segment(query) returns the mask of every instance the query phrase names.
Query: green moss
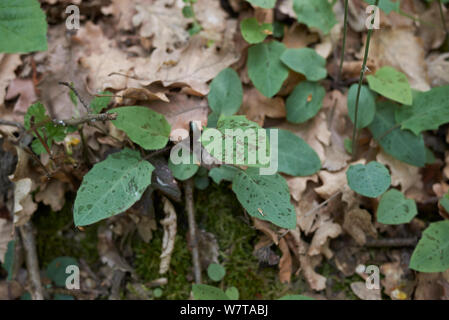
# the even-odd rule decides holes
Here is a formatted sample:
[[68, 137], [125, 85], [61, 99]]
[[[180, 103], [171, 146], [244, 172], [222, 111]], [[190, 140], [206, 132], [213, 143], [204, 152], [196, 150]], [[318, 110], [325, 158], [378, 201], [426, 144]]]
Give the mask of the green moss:
[[97, 249], [97, 230], [99, 223], [85, 228], [85, 232], [74, 228], [72, 210], [73, 200], [71, 197], [67, 197], [66, 203], [62, 210], [58, 212], [54, 212], [48, 206], [40, 205], [37, 211], [33, 216], [33, 222], [37, 231], [36, 242], [38, 256], [40, 264], [44, 268], [55, 258], [62, 256], [70, 256], [78, 259], [83, 258], [91, 267], [99, 261], [99, 257]]

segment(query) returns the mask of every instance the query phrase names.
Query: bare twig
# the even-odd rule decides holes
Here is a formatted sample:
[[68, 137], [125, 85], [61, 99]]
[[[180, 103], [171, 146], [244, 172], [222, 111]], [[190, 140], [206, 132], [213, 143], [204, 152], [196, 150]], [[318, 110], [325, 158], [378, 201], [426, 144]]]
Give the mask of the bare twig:
[[22, 131], [24, 131], [24, 129], [23, 125], [17, 122], [11, 121], [0, 119], [0, 125], [11, 126], [12, 126], [16, 127]]
[[81, 103], [90, 114], [91, 108], [86, 104], [77, 91], [70, 83], [66, 82], [59, 82], [60, 85], [62, 85], [66, 86], [73, 91], [73, 92], [77, 97]]
[[41, 282], [39, 265], [37, 256], [35, 239], [33, 231], [33, 227], [31, 221], [28, 221], [25, 225], [19, 227], [24, 248], [27, 268], [29, 275], [29, 279], [31, 283], [32, 288], [31, 293], [33, 300], [44, 300], [43, 288]]
[[115, 113], [103, 113], [101, 114], [88, 114], [82, 117], [76, 119], [58, 120], [53, 120], [53, 123], [64, 126], [76, 126], [84, 123], [88, 123], [100, 121], [104, 121], [113, 120], [117, 119], [117, 114]]
[[341, 193], [343, 192], [339, 191], [335, 193], [326, 200], [310, 210], [306, 213], [304, 217], [307, 217], [315, 212], [326, 205], [335, 198]]
[[411, 237], [413, 238], [396, 238], [374, 239], [367, 239], [366, 246], [369, 247], [375, 247], [379, 248], [384, 247], [415, 247], [418, 241], [419, 240], [415, 237]]
[[192, 249], [192, 258], [194, 270], [195, 282], [200, 283], [202, 282], [201, 275], [201, 268], [199, 256], [198, 239], [196, 229], [195, 216], [193, 198], [193, 189], [194, 185], [193, 183], [193, 179], [188, 179], [185, 184], [185, 188], [186, 208], [188, 216], [189, 231], [190, 241]]

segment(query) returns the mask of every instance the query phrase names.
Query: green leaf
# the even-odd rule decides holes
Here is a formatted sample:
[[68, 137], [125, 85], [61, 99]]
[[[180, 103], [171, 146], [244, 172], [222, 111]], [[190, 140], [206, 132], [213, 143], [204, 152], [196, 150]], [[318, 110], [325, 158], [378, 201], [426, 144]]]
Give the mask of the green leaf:
[[73, 265], [78, 266], [78, 263], [76, 259], [71, 257], [61, 256], [51, 261], [46, 270], [46, 276], [56, 284], [54, 285], [61, 287], [65, 287], [67, 278], [70, 274], [65, 272], [67, 267]]
[[53, 298], [53, 300], [75, 300], [75, 298], [73, 296], [61, 294], [55, 294]]
[[449, 220], [429, 224], [431, 225], [423, 232], [422, 237], [419, 242], [412, 255], [409, 267], [414, 270], [422, 272], [445, 272], [449, 267]]
[[320, 159], [314, 150], [301, 138], [289, 131], [280, 129], [271, 129], [274, 130], [278, 130], [278, 171], [293, 176], [308, 176], [313, 174], [320, 170], [321, 166], [321, 162]]
[[186, 18], [190, 18], [194, 17], [194, 12], [192, 6], [188, 5], [189, 6], [184, 6], [182, 10], [183, 16]]
[[[168, 166], [172, 173], [175, 178], [179, 180], [184, 181], [190, 178], [195, 175], [199, 168], [198, 162], [195, 156], [191, 153], [185, 152], [180, 153], [180, 159], [183, 163], [175, 164], [172, 162], [171, 158], [169, 159]], [[182, 149], [178, 150], [181, 152]]]
[[449, 86], [443, 86], [434, 88], [426, 92], [419, 92], [415, 97], [412, 106], [403, 106], [396, 110], [396, 121], [401, 124], [401, 129], [408, 129], [417, 134], [423, 131], [437, 129], [441, 125], [449, 122]]
[[251, 216], [261, 219], [269, 221], [278, 226], [283, 228], [292, 229], [296, 227], [296, 213], [294, 208], [290, 202], [290, 193], [287, 183], [283, 177], [278, 174], [272, 175], [259, 175], [258, 170], [254, 168], [250, 168], [245, 171], [241, 170], [233, 179], [232, 188], [242, 206], [246, 209]]
[[192, 287], [193, 295], [195, 300], [229, 300], [229, 297], [220, 289], [209, 285], [201, 284], [193, 284]]
[[246, 18], [241, 21], [240, 26], [241, 32], [243, 37], [248, 43], [253, 44], [259, 43], [263, 41], [267, 36], [273, 32], [273, 28], [272, 24], [268, 23], [264, 23], [260, 24], [259, 23], [256, 18]]
[[154, 168], [148, 161], [142, 159], [139, 152], [128, 149], [125, 149], [119, 152], [109, 155], [106, 160], [96, 164], [93, 167], [84, 177], [81, 185], [77, 193], [74, 205], [74, 221], [76, 226], [81, 226], [88, 225], [120, 213], [125, 211], [141, 198], [142, 194], [151, 183], [151, 175]]
[[188, 32], [190, 36], [192, 36], [199, 33], [202, 29], [201, 25], [195, 21], [190, 29], [188, 29]]
[[126, 107], [121, 107], [110, 110], [109, 113], [117, 113], [117, 119], [111, 122], [119, 129], [124, 131], [132, 141], [138, 144], [148, 150], [154, 150], [163, 148], [168, 143], [171, 128], [164, 116], [146, 107], [134, 106], [130, 106]]
[[298, 22], [305, 24], [310, 28], [313, 27], [320, 29], [324, 34], [328, 34], [337, 21], [333, 12], [332, 6], [328, 0], [293, 0], [293, 8], [297, 16]]
[[222, 280], [224, 277], [226, 273], [225, 268], [219, 264], [213, 263], [211, 263], [208, 267], [207, 272], [210, 279], [217, 282]]
[[283, 83], [288, 78], [288, 68], [281, 62], [280, 57], [286, 48], [284, 44], [276, 41], [273, 41], [268, 43], [261, 43], [250, 47], [248, 51], [248, 60], [247, 64], [248, 68], [248, 74], [254, 85], [263, 95], [269, 98], [273, 97], [281, 88]]
[[381, 68], [377, 71], [375, 75], [368, 75], [367, 78], [369, 86], [372, 90], [390, 99], [406, 105], [411, 105], [413, 101], [412, 91], [406, 75], [389, 66], [386, 66]]
[[446, 211], [447, 212], [449, 213], [449, 193], [445, 194], [440, 200], [439, 203]]
[[238, 169], [235, 167], [226, 165], [222, 165], [219, 167], [212, 168], [209, 172], [209, 175], [215, 183], [219, 184], [222, 180], [228, 181], [232, 181], [234, 177], [238, 172]]
[[400, 224], [409, 223], [417, 214], [417, 209], [415, 201], [411, 199], [406, 199], [404, 195], [399, 191], [395, 189], [391, 189], [381, 196], [379, 205], [377, 209], [377, 221], [383, 224], [395, 225]]
[[316, 300], [313, 298], [301, 295], [287, 295], [277, 299], [280, 300]]
[[95, 96], [90, 103], [90, 107], [94, 113], [99, 113], [105, 108], [106, 108], [112, 99], [112, 93], [108, 91], [103, 91], [105, 92], [100, 92], [98, 95], [100, 96]]
[[240, 79], [237, 73], [232, 68], [226, 68], [219, 73], [213, 80], [210, 85], [210, 91], [208, 95], [208, 99], [209, 105], [214, 114], [230, 116], [236, 113], [239, 109], [243, 100], [243, 91]]
[[[367, 86], [362, 85], [361, 88], [359, 100], [359, 104], [357, 124], [357, 128], [360, 129], [367, 127], [373, 120], [375, 116], [376, 111], [376, 107], [375, 96]], [[351, 120], [354, 124], [355, 118], [356, 100], [358, 85], [354, 83], [350, 88], [348, 92], [348, 99], [347, 103], [348, 109], [348, 113]]]
[[225, 293], [229, 298], [231, 300], [238, 300], [239, 298], [239, 292], [237, 288], [233, 286], [226, 289]]
[[261, 8], [270, 9], [274, 7], [276, 3], [276, 0], [246, 0], [254, 6], [261, 7]]
[[0, 3], [0, 52], [7, 53], [25, 53], [35, 51], [47, 51], [47, 24], [45, 15], [40, 7], [40, 3], [36, 0], [2, 0]]
[[[244, 116], [221, 116], [217, 125], [217, 129], [208, 128], [204, 130], [201, 139], [202, 144], [210, 155], [223, 163], [243, 165], [254, 167], [265, 167], [269, 165], [269, 156], [266, 160], [261, 158], [259, 153], [263, 154], [263, 148], [262, 151], [257, 150], [262, 147], [263, 139], [265, 133], [265, 150], [269, 151], [268, 137], [266, 137], [266, 131], [260, 127], [257, 123], [250, 121]], [[219, 133], [221, 137], [217, 137], [220, 141], [216, 140], [212, 134]], [[227, 149], [229, 143], [232, 143], [232, 150]]]
[[323, 57], [316, 53], [316, 51], [310, 48], [302, 48], [300, 49], [289, 49], [285, 50], [281, 57], [281, 61], [294, 71], [302, 74], [310, 81], [317, 81], [327, 78], [326, 61]]
[[302, 123], [314, 117], [322, 107], [322, 103], [325, 95], [325, 90], [320, 84], [313, 82], [303, 81], [296, 86], [293, 91], [287, 99], [286, 103], [287, 117], [287, 121], [294, 123]]
[[384, 193], [389, 187], [391, 183], [391, 178], [388, 169], [383, 165], [375, 161], [372, 161], [366, 165], [360, 164], [350, 166], [346, 173], [348, 184], [351, 189], [361, 195], [372, 198], [376, 198]]
[[[399, 160], [415, 166], [422, 167], [426, 164], [426, 150], [423, 137], [420, 133], [418, 136], [407, 130], [402, 130], [398, 127], [396, 125], [394, 113], [398, 106], [391, 102], [385, 101], [377, 104], [377, 110], [373, 122], [370, 124], [369, 129], [373, 135], [375, 140], [379, 143], [385, 152]], [[405, 108], [403, 106], [398, 108]]]
[[4, 258], [3, 268], [7, 271], [8, 275], [7, 277], [7, 281], [11, 281], [12, 279], [12, 274], [14, 261], [15, 253], [15, 240], [10, 240], [7, 244], [7, 249]]
[[[393, 11], [400, 13], [400, 0], [398, 0], [395, 2], [394, 2], [390, 0], [380, 0], [378, 4], [378, 7], [388, 15], [389, 14]], [[375, 5], [375, 0], [363, 0], [367, 3], [371, 5]]]

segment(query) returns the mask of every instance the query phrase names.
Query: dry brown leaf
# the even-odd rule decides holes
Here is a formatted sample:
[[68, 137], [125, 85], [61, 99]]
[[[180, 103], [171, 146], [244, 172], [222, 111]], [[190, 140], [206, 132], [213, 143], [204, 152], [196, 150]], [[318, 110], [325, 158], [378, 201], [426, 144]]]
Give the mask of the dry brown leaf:
[[[128, 88], [123, 91], [117, 93], [117, 95], [122, 97], [122, 99], [126, 99], [131, 100], [123, 104], [131, 105], [138, 101], [157, 101], [159, 100], [165, 102], [170, 102], [167, 96], [162, 92], [153, 92], [145, 88]], [[119, 104], [124, 102], [119, 100]]]
[[315, 271], [315, 267], [321, 263], [321, 255], [313, 256], [312, 257], [307, 255], [301, 255], [299, 261], [300, 259], [301, 270], [306, 280], [311, 288], [316, 291], [320, 291], [326, 289], [326, 277], [319, 274]]
[[162, 196], [163, 208], [166, 217], [160, 221], [160, 222], [164, 229], [164, 233], [162, 241], [162, 252], [160, 256], [161, 259], [159, 271], [159, 274], [165, 274], [169, 269], [172, 254], [174, 249], [175, 239], [177, 231], [177, 219], [176, 212], [171, 202], [166, 198]]
[[37, 210], [37, 204], [33, 202], [31, 193], [35, 188], [31, 179], [29, 178], [25, 178], [15, 182], [14, 195], [14, 226], [21, 226], [25, 224], [31, 217], [33, 213]]
[[416, 289], [414, 295], [414, 300], [440, 300], [444, 292], [444, 288], [440, 285], [438, 281], [442, 278], [442, 273], [418, 273], [416, 277], [417, 283]]
[[381, 265], [380, 269], [381, 273], [386, 276], [381, 280], [382, 286], [384, 289], [384, 293], [391, 297], [392, 300], [410, 300], [414, 289], [414, 281], [410, 281], [411, 276], [411, 272], [408, 268], [404, 268], [400, 261], [395, 261], [397, 262], [392, 262]]
[[0, 263], [4, 263], [4, 257], [7, 250], [7, 246], [9, 241], [13, 240], [13, 235], [14, 227], [12, 222], [2, 218], [0, 218]]
[[295, 22], [285, 31], [283, 40], [282, 41], [287, 48], [303, 48], [319, 40], [319, 36], [316, 34], [311, 34], [308, 30], [306, 26]]
[[8, 100], [15, 98], [19, 95], [19, 98], [15, 104], [13, 111], [14, 112], [22, 113], [23, 114], [27, 112], [29, 106], [36, 101], [38, 97], [35, 92], [33, 81], [28, 79], [14, 79], [10, 84], [7, 91], [5, 99]]
[[282, 254], [281, 258], [279, 262], [279, 277], [281, 282], [284, 283], [290, 283], [292, 271], [292, 260], [289, 248], [287, 243], [283, 237], [279, 241], [279, 249], [281, 250]]
[[277, 245], [279, 245], [279, 238], [276, 232], [271, 227], [271, 223], [255, 218], [253, 218], [254, 227], [258, 230], [261, 231], [267, 236]]
[[313, 190], [309, 189], [304, 194], [301, 198], [298, 203], [294, 203], [297, 219], [297, 223], [301, 230], [307, 235], [315, 231], [317, 226], [316, 226], [315, 222], [317, 218], [318, 212], [316, 211], [312, 214], [307, 214], [319, 205], [317, 194]]
[[343, 228], [359, 245], [363, 246], [366, 242], [366, 236], [377, 237], [377, 231], [372, 223], [372, 217], [370, 213], [366, 210], [358, 208], [355, 208], [345, 213]]
[[59, 180], [53, 179], [50, 182], [40, 187], [40, 191], [36, 193], [35, 198], [36, 202], [42, 202], [46, 205], [50, 205], [54, 212], [58, 212], [62, 209], [65, 202], [65, 193], [68, 185]]
[[368, 289], [365, 282], [352, 282], [350, 286], [355, 295], [361, 299], [362, 300], [382, 300], [381, 297], [381, 290], [379, 289]]
[[307, 182], [310, 181], [317, 183], [318, 183], [318, 178], [317, 174], [315, 174], [310, 176], [304, 177], [300, 177], [284, 176], [287, 182], [292, 198], [296, 201], [300, 201], [304, 192], [305, 191], [307, 186]]
[[370, 51], [370, 56], [375, 61], [377, 69], [383, 66], [391, 66], [406, 74], [412, 88], [421, 91], [426, 91], [430, 89], [425, 60], [425, 53], [419, 38], [415, 36], [413, 28], [395, 28], [393, 29], [381, 29], [374, 33], [371, 40]]
[[276, 118], [282, 118], [286, 116], [285, 102], [282, 98], [278, 97], [272, 98], [268, 98], [264, 96], [255, 88], [245, 89], [243, 98], [243, 102], [239, 113], [245, 114], [248, 119], [252, 121], [257, 122], [262, 127], [264, 123], [265, 117]]
[[16, 68], [22, 64], [19, 54], [0, 54], [0, 107], [4, 104], [6, 89], [10, 84], [10, 82], [16, 78], [15, 72]]
[[332, 258], [332, 252], [328, 251], [327, 244], [330, 238], [335, 238], [341, 234], [342, 230], [339, 224], [334, 223], [332, 220], [323, 221], [315, 232], [307, 254], [311, 256], [320, 254], [324, 252], [327, 259]]
[[430, 54], [426, 61], [430, 83], [431, 87], [443, 86], [449, 84], [449, 53], [444, 53], [442, 54]]

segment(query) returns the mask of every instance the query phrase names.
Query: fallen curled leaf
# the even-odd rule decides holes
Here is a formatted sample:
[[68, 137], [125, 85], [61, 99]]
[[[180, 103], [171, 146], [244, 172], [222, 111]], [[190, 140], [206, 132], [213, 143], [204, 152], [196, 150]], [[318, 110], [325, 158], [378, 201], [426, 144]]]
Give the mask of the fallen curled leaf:
[[281, 258], [279, 262], [279, 277], [281, 282], [284, 283], [290, 283], [292, 271], [292, 260], [289, 248], [284, 238], [279, 239], [279, 249], [281, 250], [282, 254]]
[[36, 194], [35, 197], [36, 202], [42, 202], [46, 205], [50, 206], [54, 212], [58, 212], [62, 209], [65, 202], [65, 193], [68, 189], [66, 184], [59, 180], [51, 180], [50, 182], [42, 186]]
[[342, 229], [339, 224], [335, 223], [330, 220], [325, 220], [321, 224], [315, 232], [311, 243], [308, 251], [308, 255], [312, 256], [317, 255], [323, 252], [328, 259], [332, 258], [333, 253], [329, 251], [327, 245], [330, 238], [335, 238], [342, 233]]
[[10, 84], [12, 80], [16, 79], [15, 71], [18, 66], [22, 64], [19, 54], [0, 54], [0, 106], [2, 106], [4, 102], [7, 88]]
[[31, 192], [34, 190], [32, 180], [29, 178], [25, 178], [15, 182], [14, 195], [14, 226], [21, 226], [25, 224], [31, 217], [33, 213], [37, 210], [37, 204], [33, 201]]
[[166, 217], [160, 221], [160, 222], [164, 229], [164, 233], [162, 241], [162, 252], [160, 256], [161, 259], [159, 271], [159, 274], [165, 274], [169, 270], [171, 258], [174, 249], [175, 239], [177, 232], [177, 220], [176, 212], [172, 204], [167, 198], [163, 197], [162, 199], [163, 203], [163, 209]]
[[14, 107], [13, 112], [23, 113], [24, 114], [27, 110], [30, 105], [35, 102], [38, 98], [36, 94], [34, 85], [32, 80], [26, 79], [14, 79], [10, 84], [7, 91], [5, 99], [8, 100], [19, 97]]
[[362, 246], [366, 243], [366, 239], [367, 235], [373, 237], [377, 237], [377, 231], [372, 223], [372, 217], [370, 213], [366, 210], [358, 208], [355, 208], [345, 213], [344, 219], [343, 228], [358, 244]]

